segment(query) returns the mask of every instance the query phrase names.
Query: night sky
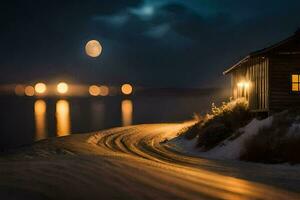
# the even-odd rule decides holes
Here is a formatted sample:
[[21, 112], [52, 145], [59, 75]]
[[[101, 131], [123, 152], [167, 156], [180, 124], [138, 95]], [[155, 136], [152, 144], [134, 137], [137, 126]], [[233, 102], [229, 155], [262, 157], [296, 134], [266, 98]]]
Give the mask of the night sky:
[[[97, 83], [115, 84], [130, 82], [136, 85], [151, 87], [194, 87], [221, 86], [224, 81], [222, 74], [223, 70], [248, 53], [279, 41], [292, 34], [300, 25], [300, 0], [268, 1], [254, 0], [250, 1], [232, 0], [128, 0], [17, 0], [2, 0], [0, 16], [1, 25], [0, 40], [0, 83], [24, 83], [40, 81], [49, 82], [60, 80], [77, 83]], [[86, 56], [84, 50], [85, 43], [91, 39], [98, 39], [103, 46], [103, 53], [99, 58], [95, 59]]]

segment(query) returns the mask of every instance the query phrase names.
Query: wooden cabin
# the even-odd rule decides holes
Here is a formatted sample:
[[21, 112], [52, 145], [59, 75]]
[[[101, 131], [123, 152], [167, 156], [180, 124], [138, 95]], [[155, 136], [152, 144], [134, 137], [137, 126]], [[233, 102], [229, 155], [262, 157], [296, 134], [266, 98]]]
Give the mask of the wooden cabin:
[[247, 99], [251, 111], [265, 113], [269, 114], [291, 108], [300, 108], [300, 31], [297, 31], [294, 35], [276, 44], [258, 51], [250, 53], [250, 54], [226, 70], [223, 74], [231, 74], [232, 96], [234, 99], [243, 97]]

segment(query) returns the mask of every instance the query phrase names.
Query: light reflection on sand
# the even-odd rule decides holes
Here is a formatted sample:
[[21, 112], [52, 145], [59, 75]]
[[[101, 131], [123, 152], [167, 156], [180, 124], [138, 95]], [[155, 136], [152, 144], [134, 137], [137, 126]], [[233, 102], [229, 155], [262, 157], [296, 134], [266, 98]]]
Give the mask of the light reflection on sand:
[[46, 119], [46, 104], [44, 100], [37, 100], [34, 105], [35, 123], [35, 128], [36, 132], [35, 136], [35, 140], [39, 140], [47, 138], [47, 134]]
[[70, 109], [69, 102], [65, 100], [58, 100], [56, 104], [56, 111], [57, 129], [57, 136], [65, 136], [70, 134], [71, 130], [70, 112]]
[[122, 122], [123, 126], [127, 126], [132, 125], [132, 121], [133, 109], [133, 104], [131, 100], [123, 100], [121, 104], [122, 116]]

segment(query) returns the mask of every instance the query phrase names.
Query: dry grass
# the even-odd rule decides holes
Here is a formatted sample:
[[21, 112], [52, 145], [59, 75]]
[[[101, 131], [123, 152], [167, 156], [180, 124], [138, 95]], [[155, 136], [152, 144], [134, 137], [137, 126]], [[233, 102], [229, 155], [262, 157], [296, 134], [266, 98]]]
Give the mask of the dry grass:
[[227, 138], [233, 135], [236, 130], [241, 127], [246, 125], [250, 121], [252, 117], [248, 109], [247, 102], [243, 99], [238, 99], [238, 100], [227, 102], [229, 103], [224, 103], [219, 107], [212, 104], [211, 112], [204, 116], [197, 115], [196, 118], [198, 122], [195, 126], [191, 127], [187, 132], [185, 136], [188, 139], [192, 139], [198, 136], [198, 147], [200, 147], [205, 151], [210, 149], [214, 147]]

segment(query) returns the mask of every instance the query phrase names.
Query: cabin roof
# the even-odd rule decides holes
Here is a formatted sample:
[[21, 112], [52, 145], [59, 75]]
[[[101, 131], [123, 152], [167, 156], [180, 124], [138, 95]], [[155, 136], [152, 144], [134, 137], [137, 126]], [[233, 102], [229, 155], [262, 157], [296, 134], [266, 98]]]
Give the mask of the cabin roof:
[[233, 65], [225, 71], [222, 73], [225, 75], [229, 73], [240, 66], [244, 63], [248, 61], [250, 58], [258, 56], [264, 55], [279, 47], [280, 47], [293, 40], [300, 37], [300, 29], [298, 30], [297, 30], [295, 34], [286, 39], [279, 42], [270, 46], [257, 51], [252, 52], [242, 59]]

